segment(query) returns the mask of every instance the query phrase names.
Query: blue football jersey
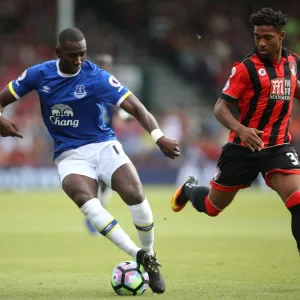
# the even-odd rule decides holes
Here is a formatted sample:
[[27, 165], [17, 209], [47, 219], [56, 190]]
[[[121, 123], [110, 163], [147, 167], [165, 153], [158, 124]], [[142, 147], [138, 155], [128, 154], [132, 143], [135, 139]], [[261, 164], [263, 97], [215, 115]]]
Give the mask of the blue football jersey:
[[75, 74], [64, 74], [59, 69], [59, 60], [52, 60], [34, 66], [27, 69], [15, 80], [9, 83], [9, 88], [12, 94], [18, 99], [33, 90], [37, 91], [40, 100], [42, 116], [45, 124], [50, 134], [54, 140], [55, 147], [54, 154], [54, 159], [58, 157], [64, 151], [77, 148], [86, 144], [116, 140], [116, 136], [112, 129], [105, 125], [103, 114], [103, 104], [119, 106], [131, 93], [128, 89], [121, 84], [117, 79], [107, 72], [96, 65], [86, 60], [80, 70]]
[[113, 121], [114, 109], [112, 105], [110, 104], [104, 103], [103, 106], [103, 111], [104, 121], [107, 126], [112, 129], [113, 129]]

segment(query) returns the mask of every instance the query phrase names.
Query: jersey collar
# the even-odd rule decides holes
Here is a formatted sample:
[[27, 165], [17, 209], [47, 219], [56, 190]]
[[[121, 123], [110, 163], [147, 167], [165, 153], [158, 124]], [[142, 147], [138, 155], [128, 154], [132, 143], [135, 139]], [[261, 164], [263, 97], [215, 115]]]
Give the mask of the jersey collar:
[[[256, 54], [259, 60], [263, 62], [263, 63], [270, 64], [278, 64], [273, 61], [269, 61], [265, 62], [260, 59], [259, 54], [257, 47], [253, 50], [253, 54]], [[282, 48], [282, 58], [288, 59], [289, 54], [289, 50], [283, 47]], [[284, 61], [285, 60], [281, 60], [281, 62], [279, 64]]]
[[81, 68], [79, 69], [77, 73], [73, 74], [67, 74], [60, 71], [59, 66], [59, 58], [56, 62], [57, 70], [58, 74], [63, 77], [74, 77], [79, 74], [79, 73], [81, 70]]

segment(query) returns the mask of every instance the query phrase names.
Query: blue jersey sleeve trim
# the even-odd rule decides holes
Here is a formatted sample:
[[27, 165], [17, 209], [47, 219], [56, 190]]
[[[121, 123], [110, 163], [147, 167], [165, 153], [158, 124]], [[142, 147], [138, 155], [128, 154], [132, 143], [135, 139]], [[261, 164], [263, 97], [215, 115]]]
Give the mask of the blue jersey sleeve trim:
[[12, 81], [11, 81], [8, 86], [11, 93], [16, 99], [20, 99], [20, 97], [15, 91], [13, 87]]
[[118, 101], [116, 104], [116, 106], [120, 106], [121, 104], [128, 96], [132, 94], [132, 92], [131, 91], [127, 91]]

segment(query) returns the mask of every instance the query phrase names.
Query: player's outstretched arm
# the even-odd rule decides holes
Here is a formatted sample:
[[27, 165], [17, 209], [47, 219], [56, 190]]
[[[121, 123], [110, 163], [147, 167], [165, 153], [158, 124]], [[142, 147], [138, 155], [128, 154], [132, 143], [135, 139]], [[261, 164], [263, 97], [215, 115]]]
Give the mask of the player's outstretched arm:
[[120, 107], [128, 113], [137, 119], [137, 120], [146, 131], [149, 132], [156, 143], [164, 154], [166, 156], [170, 158], [174, 159], [180, 155], [180, 150], [178, 146], [178, 142], [163, 135], [154, 117], [136, 97], [132, 93], [121, 103]]
[[19, 132], [15, 124], [12, 122], [6, 119], [2, 114], [5, 107], [10, 104], [16, 101], [17, 100], [10, 91], [8, 86], [5, 87], [5, 88], [0, 91], [0, 136], [5, 137], [9, 136], [23, 138], [23, 137]]
[[232, 114], [230, 110], [232, 103], [219, 98], [214, 108], [214, 114], [217, 120], [223, 125], [227, 128], [237, 133], [246, 146], [252, 151], [258, 150], [259, 151], [264, 147], [263, 143], [259, 135], [263, 134], [263, 132], [255, 128], [250, 128], [246, 127], [236, 120]]

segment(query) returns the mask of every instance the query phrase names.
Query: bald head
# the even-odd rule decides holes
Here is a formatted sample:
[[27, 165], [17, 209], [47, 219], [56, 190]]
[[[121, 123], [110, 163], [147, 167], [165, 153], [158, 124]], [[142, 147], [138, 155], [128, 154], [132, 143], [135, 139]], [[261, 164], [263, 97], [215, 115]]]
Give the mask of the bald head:
[[78, 29], [73, 27], [71, 28], [67, 28], [61, 31], [58, 37], [58, 44], [61, 45], [66, 43], [67, 42], [77, 42], [81, 41], [85, 39], [84, 34]]
[[58, 44], [56, 47], [56, 52], [57, 56], [60, 60], [59, 65], [60, 70], [64, 73], [71, 74], [77, 73], [80, 69], [82, 67], [83, 63], [86, 58], [86, 53], [87, 51], [85, 38], [83, 34], [79, 29], [75, 28], [69, 28], [62, 30], [58, 37]]

